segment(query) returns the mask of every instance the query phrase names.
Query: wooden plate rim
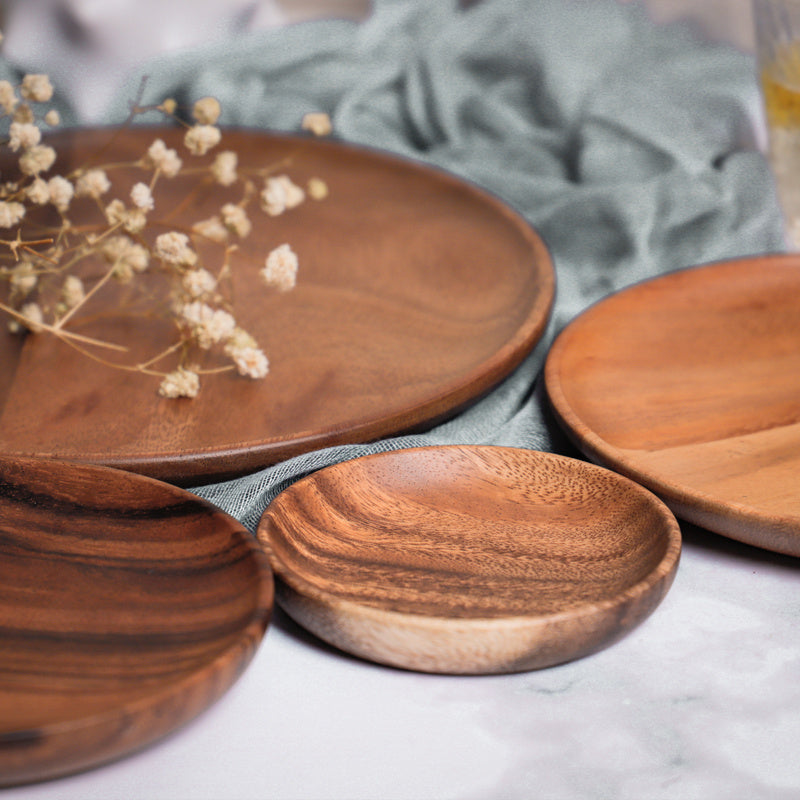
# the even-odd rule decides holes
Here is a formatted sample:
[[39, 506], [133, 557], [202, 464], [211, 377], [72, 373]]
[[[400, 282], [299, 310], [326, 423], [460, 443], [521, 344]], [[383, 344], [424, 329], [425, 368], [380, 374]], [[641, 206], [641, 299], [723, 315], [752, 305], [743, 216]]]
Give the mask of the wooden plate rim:
[[[459, 377], [441, 385], [438, 391], [388, 416], [375, 411], [368, 418], [363, 414], [316, 429], [299, 431], [290, 435], [231, 442], [226, 446], [193, 447], [190, 452], [179, 450], [143, 452], [132, 456], [105, 453], [101, 451], [81, 453], [80, 462], [136, 472], [183, 486], [198, 485], [204, 480], [217, 481], [244, 474], [319, 448], [366, 441], [425, 430], [455, 415], [479, 400], [495, 388], [516, 369], [539, 342], [550, 320], [555, 298], [557, 277], [549, 247], [538, 232], [519, 211], [491, 191], [440, 166], [377, 147], [330, 138], [325, 139], [269, 129], [244, 126], [222, 126], [222, 132], [257, 137], [288, 145], [301, 143], [334, 153], [341, 152], [410, 170], [424, 179], [465, 192], [507, 220], [529, 244], [532, 256], [527, 267], [537, 288], [526, 317], [492, 355]], [[121, 126], [92, 126], [54, 132], [48, 135], [48, 140], [85, 131], [114, 133]], [[55, 460], [76, 461], [76, 456], [54, 452], [24, 452], [19, 457], [49, 458]], [[168, 126], [134, 125], [133, 130], [148, 136], [175, 130]]]
[[[213, 688], [205, 694], [204, 702], [193, 709], [190, 700], [188, 713], [176, 713], [174, 723], [163, 726], [159, 733], [144, 737], [135, 744], [116, 749], [110, 754], [102, 754], [95, 758], [87, 756], [76, 763], [53, 763], [41, 777], [27, 777], [6, 782], [0, 776], [0, 787], [12, 787], [65, 776], [95, 768], [131, 755], [169, 736], [205, 712], [230, 689], [250, 663], [268, 629], [274, 606], [275, 590], [274, 576], [265, 553], [253, 535], [237, 520], [208, 501], [183, 489], [146, 476], [123, 470], [81, 462], [53, 461], [33, 457], [0, 455], [0, 464], [11, 463], [39, 471], [45, 466], [52, 468], [55, 474], [64, 470], [75, 470], [107, 480], [110, 475], [123, 486], [153, 485], [183, 501], [210, 512], [216, 525], [224, 524], [246, 549], [246, 557], [254, 563], [258, 576], [258, 592], [246, 624], [240, 630], [236, 640], [198, 668], [141, 697], [126, 701], [104, 711], [39, 725], [34, 728], [0, 734], [0, 752], [5, 742], [16, 746], [30, 741], [45, 742], [57, 741], [76, 732], [103, 727], [120, 719], [136, 715], [173, 697], [192, 696], [209, 683]], [[226, 676], [228, 663], [232, 657], [240, 662], [237, 671]], [[249, 644], [242, 657], [237, 657], [236, 652], [246, 640]]]
[[[654, 492], [681, 518], [727, 537], [759, 547], [770, 549], [764, 542], [763, 537], [743, 534], [732, 524], [741, 521], [791, 530], [797, 527], [798, 519], [792, 516], [763, 513], [752, 507], [737, 503], [720, 501], [711, 494], [664, 478], [650, 471], [639, 468], [633, 460], [622, 453], [587, 426], [575, 411], [564, 391], [560, 376], [560, 361], [563, 352], [570, 346], [576, 330], [574, 323], [585, 322], [607, 301], [629, 291], [635, 291], [642, 286], [670, 280], [677, 275], [700, 271], [710, 271], [733, 264], [759, 263], [800, 265], [800, 255], [779, 253], [721, 260], [679, 269], [651, 278], [638, 281], [595, 302], [573, 319], [557, 336], [548, 353], [544, 371], [545, 386], [550, 408], [569, 438], [587, 458], [620, 474]], [[789, 555], [800, 556], [800, 539], [797, 552], [779, 551]]]

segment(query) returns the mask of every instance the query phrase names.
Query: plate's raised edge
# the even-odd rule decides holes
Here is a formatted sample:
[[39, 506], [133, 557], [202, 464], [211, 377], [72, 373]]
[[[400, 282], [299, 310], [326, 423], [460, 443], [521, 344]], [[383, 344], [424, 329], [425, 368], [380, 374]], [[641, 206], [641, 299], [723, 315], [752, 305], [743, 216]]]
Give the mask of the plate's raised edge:
[[[236, 519], [208, 501], [181, 488], [144, 475], [100, 465], [59, 460], [51, 463], [55, 469], [79, 470], [89, 473], [114, 473], [125, 482], [133, 484], [143, 482], [155, 485], [181, 499], [206, 509], [215, 517], [221, 519], [246, 546], [249, 557], [254, 560], [260, 576], [258, 597], [251, 618], [233, 645], [220, 652], [204, 666], [145, 696], [122, 704], [113, 709], [70, 720], [64, 720], [8, 735], [17, 747], [27, 742], [40, 743], [44, 740], [67, 737], [81, 730], [106, 727], [118, 720], [135, 716], [172, 698], [202, 696], [202, 702], [189, 703], [189, 713], [176, 714], [174, 722], [155, 735], [138, 741], [135, 746], [121, 748], [71, 765], [55, 766], [45, 774], [6, 782], [0, 777], [0, 788], [19, 786], [90, 770], [140, 751], [171, 735], [206, 711], [232, 687], [253, 659], [267, 630], [274, 609], [275, 583], [269, 560], [255, 537]], [[46, 460], [33, 457], [0, 454], [0, 466], [7, 461], [40, 469]], [[231, 658], [239, 662], [238, 670], [229, 671]], [[244, 642], [245, 647], [238, 659], [234, 658], [237, 650], [241, 650]]]
[[[564, 391], [558, 367], [562, 351], [568, 348], [577, 326], [587, 320], [605, 301], [630, 290], [681, 273], [711, 269], [737, 263], [744, 265], [757, 260], [762, 267], [764, 261], [800, 267], [800, 254], [768, 254], [719, 261], [675, 270], [633, 283], [596, 301], [568, 323], [556, 337], [545, 360], [544, 379], [549, 406], [562, 429], [574, 445], [590, 460], [644, 486], [663, 500], [676, 516], [711, 531], [743, 543], [791, 556], [800, 556], [800, 542], [796, 518], [765, 514], [746, 506], [733, 503], [723, 503], [707, 493], [662, 478], [639, 468], [617, 448], [611, 445], [587, 426], [574, 410]], [[754, 529], [765, 535], [753, 534]]]
[[[524, 323], [510, 340], [466, 377], [419, 405], [390, 417], [350, 424], [346, 421], [319, 431], [302, 431], [291, 436], [236, 443], [224, 448], [208, 447], [190, 452], [146, 453], [130, 457], [121, 455], [110, 458], [103, 452], [81, 454], [81, 463], [104, 466], [155, 478], [183, 487], [231, 479], [323, 447], [366, 442], [390, 436], [398, 436], [428, 429], [456, 415], [484, 397], [514, 372], [540, 341], [548, 326], [555, 301], [557, 277], [552, 256], [547, 243], [523, 214], [502, 198], [471, 180], [430, 162], [378, 147], [338, 139], [334, 136], [323, 138], [271, 129], [242, 126], [222, 126], [221, 132], [257, 136], [289, 144], [314, 142], [314, 146], [359, 153], [388, 161], [469, 191], [508, 219], [529, 241], [533, 250], [532, 277], [541, 287]], [[48, 137], [74, 136], [85, 130], [112, 133], [125, 127], [116, 125], [99, 125], [86, 128], [67, 128], [49, 133]], [[167, 131], [181, 132], [177, 127], [135, 123], [129, 129], [154, 134]], [[20, 457], [44, 458], [67, 461], [76, 458], [47, 452], [33, 453], [19, 453]], [[408, 424], [398, 427], [400, 421], [408, 419]]]

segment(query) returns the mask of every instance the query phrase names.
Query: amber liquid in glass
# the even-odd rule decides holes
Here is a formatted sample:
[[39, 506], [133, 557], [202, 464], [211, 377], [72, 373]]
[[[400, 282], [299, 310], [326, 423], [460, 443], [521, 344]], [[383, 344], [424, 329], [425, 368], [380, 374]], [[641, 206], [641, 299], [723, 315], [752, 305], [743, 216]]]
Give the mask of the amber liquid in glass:
[[800, 42], [780, 51], [774, 61], [763, 68], [761, 74], [761, 83], [769, 135], [769, 156], [786, 222], [787, 234], [791, 244], [800, 249]]

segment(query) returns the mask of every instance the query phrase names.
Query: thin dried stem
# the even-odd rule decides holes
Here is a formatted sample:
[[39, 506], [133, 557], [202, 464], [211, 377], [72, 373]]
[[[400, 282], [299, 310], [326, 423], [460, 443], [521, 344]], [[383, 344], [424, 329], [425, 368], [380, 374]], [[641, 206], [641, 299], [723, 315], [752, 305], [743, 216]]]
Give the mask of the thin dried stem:
[[138, 364], [132, 365], [109, 361], [86, 349], [71, 339], [65, 339], [65, 343], [86, 357], [95, 362], [111, 368], [129, 372], [137, 372], [146, 375], [159, 377], [163, 377], [168, 373], [161, 371], [151, 370], [144, 366]]
[[[36, 322], [36, 328], [54, 335], [59, 339], [80, 342], [102, 348], [113, 350], [119, 352], [128, 352], [129, 348], [123, 346], [100, 340], [70, 331], [62, 330], [44, 322]], [[26, 326], [30, 321], [26, 316], [9, 306], [0, 302], [0, 309], [16, 320]]]
[[53, 326], [55, 330], [62, 330], [64, 326], [86, 303], [92, 297], [97, 294], [102, 287], [110, 280], [117, 268], [116, 262], [91, 288], [78, 303], [67, 311], [64, 315], [60, 317], [56, 324]]
[[[271, 176], [289, 167], [305, 147], [301, 145], [266, 167], [249, 168], [216, 159], [187, 165], [162, 140], [153, 142], [144, 155], [126, 162], [113, 158], [114, 147], [137, 116], [155, 111], [188, 131], [183, 144], [192, 156], [204, 155], [219, 144], [219, 105], [214, 98], [203, 98], [192, 107], [193, 124], [179, 118], [174, 99], [151, 105], [142, 104], [147, 77], [141, 82], [127, 119], [84, 163], [64, 176], [45, 177], [56, 155], [50, 146], [37, 147], [41, 133], [28, 120], [11, 133], [15, 151], [21, 147], [20, 168], [25, 174], [0, 186], [3, 220], [20, 220], [15, 239], [0, 239], [9, 254], [3, 258], [0, 276], [10, 282], [8, 303], [0, 302], [0, 310], [36, 334], [49, 333], [94, 361], [112, 368], [165, 378], [159, 390], [165, 397], [192, 396], [197, 393], [197, 376], [237, 371], [252, 378], [265, 377], [269, 364], [252, 336], [240, 328], [233, 314], [233, 255], [238, 246], [227, 241], [228, 236], [246, 237], [252, 225], [247, 207], [258, 204], [257, 179], [263, 179], [267, 190], [272, 191]], [[94, 351], [93, 347], [128, 354], [130, 348], [71, 331], [66, 326], [77, 321], [98, 323], [107, 317], [117, 318], [131, 309], [149, 322], [156, 315], [174, 321], [177, 339], [153, 356], [137, 364], [113, 362]], [[269, 285], [285, 289], [294, 285], [298, 257], [283, 244], [268, 254], [262, 274]], [[199, 176], [176, 204], [149, 220], [154, 193], [164, 179], [179, 174], [184, 178]], [[103, 197], [111, 186], [107, 174], [125, 172], [125, 180], [137, 170], [143, 173], [127, 200], [114, 199], [107, 206]], [[74, 225], [68, 214], [74, 195], [92, 200], [101, 221]], [[303, 192], [288, 179], [281, 189], [300, 197], [285, 202], [262, 199], [262, 207], [271, 217], [302, 202]], [[206, 220], [186, 221], [192, 208], [239, 190], [239, 200], [220, 200], [219, 213]], [[113, 309], [87, 311], [87, 307], [117, 276], [126, 286], [113, 296]], [[233, 363], [205, 369], [189, 360], [189, 355], [208, 350], [223, 354]], [[37, 222], [38, 212], [25, 215], [24, 211], [47, 205], [55, 209], [61, 224]], [[45, 76], [25, 77], [46, 102], [52, 90]], [[206, 249], [219, 245], [221, 256], [216, 265], [207, 264]], [[171, 357], [179, 363], [172, 372], [158, 371], [154, 366]], [[107, 268], [94, 268], [87, 259], [114, 262]], [[140, 273], [157, 273], [154, 280]], [[42, 300], [31, 302], [36, 291]]]

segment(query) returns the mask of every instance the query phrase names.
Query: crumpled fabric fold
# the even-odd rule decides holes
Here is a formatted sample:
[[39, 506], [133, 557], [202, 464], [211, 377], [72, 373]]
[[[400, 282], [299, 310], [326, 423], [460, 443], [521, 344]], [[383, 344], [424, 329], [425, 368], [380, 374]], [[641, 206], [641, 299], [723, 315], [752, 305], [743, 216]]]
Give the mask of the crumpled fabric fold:
[[204, 95], [215, 95], [224, 107], [222, 123], [295, 131], [306, 111], [328, 111], [339, 138], [422, 160], [479, 184], [514, 207], [540, 232], [553, 256], [557, 277], [557, 296], [551, 324], [541, 343], [511, 377], [476, 405], [427, 433], [309, 453], [241, 479], [194, 490], [254, 529], [264, 508], [277, 493], [299, 477], [331, 463], [398, 447], [478, 442], [563, 452], [565, 440], [549, 419], [539, 376], [552, 338], [578, 313], [609, 293], [664, 272], [722, 259], [784, 249], [781, 215], [766, 159], [756, 146], [761, 111], [753, 57], [728, 46], [708, 43], [688, 25], [655, 26], [638, 5], [607, 0], [486, 0], [464, 9], [443, 0], [378, 0], [367, 22], [315, 21], [248, 36], [225, 44], [154, 61], [141, 68], [108, 111], [109, 121], [123, 119], [145, 73], [145, 101], [171, 96], [186, 104]]

